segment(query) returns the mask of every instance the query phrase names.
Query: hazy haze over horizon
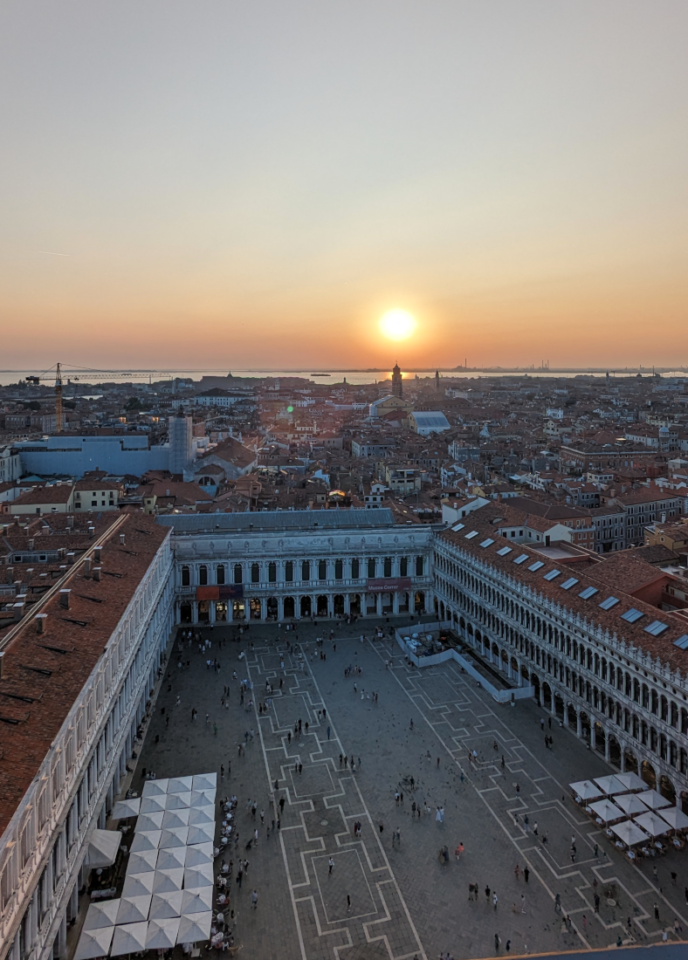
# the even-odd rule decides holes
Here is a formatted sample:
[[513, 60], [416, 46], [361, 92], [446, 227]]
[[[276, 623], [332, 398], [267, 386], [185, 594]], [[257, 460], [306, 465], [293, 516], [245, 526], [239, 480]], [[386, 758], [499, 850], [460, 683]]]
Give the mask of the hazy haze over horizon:
[[[399, 361], [405, 367], [537, 363], [588, 366], [684, 363], [688, 324], [688, 127], [686, 114], [688, 10], [685, 0], [588, 2], [447, 2], [253, 3], [120, 0], [117, 4], [7, 0], [0, 10], [0, 112], [4, 143], [0, 183], [0, 367], [43, 370], [56, 361], [102, 367], [363, 368]], [[376, 320], [394, 306], [416, 316], [416, 333], [401, 344], [383, 339]]]

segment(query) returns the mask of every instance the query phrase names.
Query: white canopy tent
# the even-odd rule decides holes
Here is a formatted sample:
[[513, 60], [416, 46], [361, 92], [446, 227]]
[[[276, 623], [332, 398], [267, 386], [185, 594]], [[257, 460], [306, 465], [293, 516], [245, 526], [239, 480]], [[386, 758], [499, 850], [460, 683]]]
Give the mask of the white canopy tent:
[[189, 808], [192, 804], [191, 799], [192, 791], [182, 792], [184, 793], [170, 794], [166, 795], [166, 809], [171, 810]]
[[189, 828], [186, 826], [163, 830], [159, 845], [160, 849], [164, 849], [172, 847], [185, 847], [188, 842]]
[[623, 810], [610, 800], [606, 799], [590, 804], [590, 810], [605, 823], [624, 818], [625, 814]]
[[592, 781], [586, 780], [570, 784], [570, 788], [575, 795], [584, 801], [589, 801], [597, 799], [604, 796], [604, 792], [595, 784]]
[[93, 958], [103, 957], [109, 954], [115, 928], [114, 926], [102, 927], [89, 930], [83, 929], [81, 935], [73, 960], [93, 960]]
[[630, 820], [626, 820], [621, 823], [612, 826], [611, 831], [624, 843], [628, 846], [632, 846], [641, 842], [646, 842], [649, 838], [647, 833]]
[[214, 841], [215, 826], [212, 822], [211, 824], [193, 825], [188, 828], [188, 845], [201, 844]]
[[209, 842], [191, 846], [185, 848], [186, 854], [185, 867], [195, 867], [207, 863], [213, 864], [213, 844]]
[[137, 829], [144, 831], [162, 830], [163, 811], [160, 812], [140, 815], [137, 824]]
[[156, 870], [154, 876], [153, 893], [164, 893], [182, 889], [184, 875], [184, 871], [181, 867], [176, 869], [172, 869]]
[[189, 825], [199, 825], [209, 823], [214, 823], [215, 819], [214, 814], [214, 809], [209, 807], [199, 807], [197, 808], [192, 808], [189, 812], [189, 816], [188, 821]]
[[94, 829], [89, 840], [87, 852], [83, 865], [93, 868], [100, 868], [110, 866], [115, 862], [122, 838], [122, 834], [117, 830], [106, 830]]
[[184, 891], [180, 890], [177, 890], [166, 893], [154, 894], [152, 900], [149, 915], [149, 919], [163, 919], [181, 916], [181, 908]]
[[189, 776], [184, 777], [170, 778], [168, 784], [167, 792], [171, 794], [177, 794], [191, 791], [193, 783], [193, 778]]
[[135, 817], [139, 815], [141, 804], [141, 798], [133, 798], [118, 801], [113, 808], [111, 816], [115, 819], [124, 819], [130, 817]]
[[634, 822], [653, 837], [661, 836], [667, 833], [670, 828], [667, 822], [658, 814], [652, 811], [647, 812], [635, 818]]
[[153, 849], [140, 852], [131, 853], [127, 867], [127, 872], [130, 876], [155, 871], [158, 857], [158, 849]]
[[152, 898], [150, 894], [142, 896], [122, 897], [119, 902], [119, 908], [116, 921], [116, 925], [147, 921]]
[[125, 878], [122, 895], [124, 897], [144, 896], [153, 893], [153, 888], [155, 872], [143, 873], [145, 874], [133, 875], [127, 874]]
[[215, 791], [191, 790], [190, 805], [194, 807], [209, 806], [215, 807]]
[[83, 930], [93, 930], [115, 925], [120, 902], [119, 898], [90, 904], [87, 913], [84, 923]]
[[163, 815], [162, 828], [168, 830], [188, 826], [191, 810], [188, 808], [173, 810], [166, 810]]
[[628, 816], [632, 816], [646, 812], [647, 808], [640, 798], [638, 794], [629, 793], [625, 795], [615, 796], [614, 801]]
[[177, 944], [195, 943], [201, 940], [205, 940], [209, 939], [212, 922], [212, 910], [205, 913], [197, 913], [190, 916], [182, 916], [179, 927], [177, 938]]
[[138, 922], [115, 926], [115, 931], [110, 952], [110, 956], [117, 956], [125, 954], [134, 953], [144, 950], [146, 942], [148, 922]]
[[676, 830], [683, 830], [688, 828], [688, 817], [681, 810], [676, 807], [670, 807], [659, 811], [659, 816], [669, 824], [669, 826]]
[[671, 802], [664, 797], [655, 790], [649, 790], [638, 795], [646, 806], [651, 810], [657, 810], [672, 806]]
[[180, 921], [180, 918], [166, 918], [164, 919], [154, 919], [149, 922], [146, 941], [146, 949], [171, 949], [176, 945]]
[[213, 866], [210, 862], [206, 864], [191, 868], [184, 869], [184, 887], [190, 889], [207, 886], [212, 886], [214, 882]]

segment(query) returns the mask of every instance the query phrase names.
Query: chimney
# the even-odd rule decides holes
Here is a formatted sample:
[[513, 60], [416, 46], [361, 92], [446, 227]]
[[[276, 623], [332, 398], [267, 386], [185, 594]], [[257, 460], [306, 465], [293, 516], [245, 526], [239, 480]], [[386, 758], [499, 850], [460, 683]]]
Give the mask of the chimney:
[[67, 517], [67, 528], [71, 529], [74, 525], [74, 517], [72, 514], [68, 514]]
[[12, 584], [14, 580], [14, 568], [11, 564], [7, 569], [7, 583]]
[[89, 538], [93, 538], [93, 537], [95, 533], [95, 529], [94, 525], [90, 524], [89, 523], [88, 530]]
[[65, 609], [70, 609], [70, 597], [71, 589], [61, 589], [59, 592], [60, 602], [60, 606]]
[[667, 516], [665, 512], [664, 511], [661, 515], [661, 517], [660, 522], [665, 525]]
[[25, 602], [18, 602], [13, 605], [14, 617], [15, 623], [21, 620], [24, 614]]
[[21, 592], [22, 586], [22, 582], [21, 580], [18, 580], [14, 581], [15, 594], [19, 594]]
[[0, 680], [3, 679], [3, 662], [5, 654], [4, 652], [0, 652]]
[[125, 535], [126, 534], [122, 533], [120, 535], [120, 543], [123, 547], [125, 544]]
[[62, 560], [65, 558], [66, 554], [66, 548], [62, 547], [58, 547], [58, 559]]
[[73, 565], [75, 557], [75, 553], [73, 552], [67, 552], [66, 557], [68, 565]]
[[99, 566], [95, 566], [93, 569], [93, 578], [96, 582], [101, 580], [101, 572], [102, 568]]
[[37, 614], [35, 618], [37, 634], [44, 635], [46, 631], [46, 626], [47, 614]]
[[29, 538], [28, 543], [28, 550], [33, 552], [34, 548], [34, 538]]
[[102, 546], [99, 545], [94, 547], [94, 559], [95, 563], [101, 563]]
[[84, 574], [86, 578], [90, 578], [91, 574], [91, 558], [87, 556], [84, 560]]

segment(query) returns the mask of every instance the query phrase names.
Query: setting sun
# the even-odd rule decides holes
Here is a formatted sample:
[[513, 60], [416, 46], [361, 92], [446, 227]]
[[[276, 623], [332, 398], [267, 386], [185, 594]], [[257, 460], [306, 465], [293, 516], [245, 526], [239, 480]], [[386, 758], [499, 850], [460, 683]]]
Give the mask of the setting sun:
[[416, 324], [415, 318], [409, 312], [399, 309], [393, 309], [385, 313], [380, 320], [380, 327], [385, 336], [394, 340], [402, 340], [408, 338], [414, 331]]

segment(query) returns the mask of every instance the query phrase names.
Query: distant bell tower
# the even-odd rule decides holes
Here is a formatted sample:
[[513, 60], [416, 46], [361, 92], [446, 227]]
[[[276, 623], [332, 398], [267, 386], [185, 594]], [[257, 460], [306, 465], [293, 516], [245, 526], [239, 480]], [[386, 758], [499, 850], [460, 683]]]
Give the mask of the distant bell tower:
[[437, 392], [440, 392], [440, 377], [439, 370], [436, 370], [435, 377], [435, 387]]
[[392, 372], [392, 394], [397, 397], [402, 398], [403, 396], [403, 382], [401, 372], [397, 362], [396, 362]]

